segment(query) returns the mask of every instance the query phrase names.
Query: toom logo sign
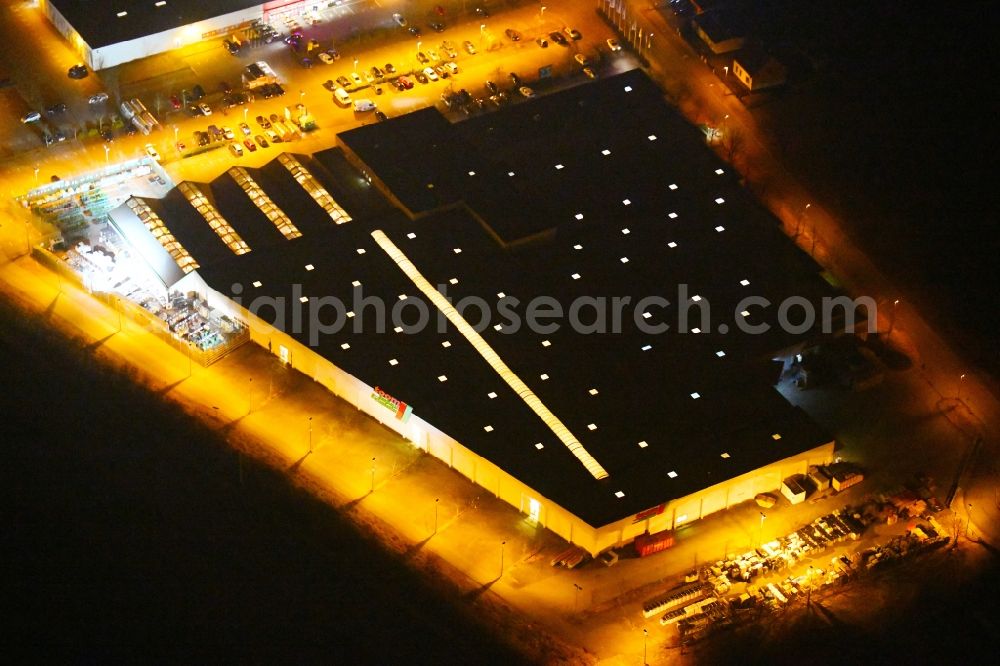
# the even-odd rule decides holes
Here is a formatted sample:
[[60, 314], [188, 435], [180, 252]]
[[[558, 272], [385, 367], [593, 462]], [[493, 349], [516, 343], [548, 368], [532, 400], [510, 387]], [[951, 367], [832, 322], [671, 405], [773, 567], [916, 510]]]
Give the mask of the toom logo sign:
[[664, 503], [638, 513], [633, 520], [633, 524], [634, 524], [661, 514], [664, 512], [666, 504]]
[[375, 387], [374, 392], [371, 394], [371, 398], [387, 409], [393, 412], [396, 418], [404, 422], [407, 422], [412, 412], [412, 407], [401, 401], [391, 396], [378, 387]]

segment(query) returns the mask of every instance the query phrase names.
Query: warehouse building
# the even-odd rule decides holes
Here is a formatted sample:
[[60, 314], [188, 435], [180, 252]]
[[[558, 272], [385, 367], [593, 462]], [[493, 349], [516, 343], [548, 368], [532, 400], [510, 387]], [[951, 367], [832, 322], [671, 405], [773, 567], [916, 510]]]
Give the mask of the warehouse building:
[[[739, 309], [745, 295], [760, 295], [777, 304], [791, 295], [812, 303], [836, 294], [807, 255], [798, 250], [704, 143], [703, 136], [665, 104], [657, 87], [637, 70], [451, 125], [433, 108], [342, 133], [337, 147], [310, 156], [283, 154], [260, 169], [236, 167], [209, 184], [183, 183], [163, 199], [132, 199], [111, 218], [156, 270], [250, 325], [252, 340], [524, 513], [528, 519], [595, 553], [649, 532], [669, 529], [780, 488], [783, 479], [831, 460], [835, 443], [806, 414], [783, 399], [774, 387], [781, 369], [772, 358], [813, 338], [814, 331], [783, 332], [768, 308]], [[577, 319], [549, 317], [558, 325], [532, 330], [503, 315], [544, 298], [577, 312]], [[599, 301], [631, 297], [620, 327], [599, 332]], [[733, 318], [772, 326], [759, 334], [737, 333]], [[680, 309], [687, 309], [693, 324], [678, 332]], [[700, 304], [711, 303], [711, 323], [702, 324]], [[648, 296], [664, 296], [671, 305], [649, 305]], [[462, 307], [474, 297], [489, 307]], [[160, 243], [137, 240], [152, 231]], [[420, 327], [421, 302], [430, 320]], [[670, 322], [667, 332], [650, 328]]]
[[255, 21], [269, 22], [287, 16], [298, 16], [307, 11], [313, 11], [328, 4], [314, 0], [272, 0], [268, 3], [257, 0], [117, 0], [113, 2], [95, 2], [91, 0], [40, 0], [41, 9], [49, 20], [80, 55], [82, 61], [95, 71], [161, 53], [193, 43], [222, 36], [248, 27]]

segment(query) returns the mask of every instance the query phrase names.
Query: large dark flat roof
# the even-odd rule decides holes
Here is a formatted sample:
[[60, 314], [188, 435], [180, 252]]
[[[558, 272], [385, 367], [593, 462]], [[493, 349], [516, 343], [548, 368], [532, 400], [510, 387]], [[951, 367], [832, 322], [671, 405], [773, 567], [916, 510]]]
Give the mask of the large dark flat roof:
[[[166, 0], [162, 6], [156, 6], [157, 0], [117, 0], [110, 2], [103, 0], [47, 0], [75, 29], [91, 48], [97, 48], [117, 43], [136, 39], [218, 16], [263, 4], [261, 0]], [[122, 12], [126, 12], [125, 16], [117, 16]]]
[[[381, 229], [433, 285], [445, 285], [453, 301], [476, 295], [495, 305], [499, 294], [525, 302], [548, 295], [567, 305], [580, 297], [661, 295], [676, 305], [679, 283], [711, 304], [712, 325], [700, 334], [676, 332], [676, 308], [650, 308], [647, 323], [670, 322], [670, 333], [644, 334], [627, 318], [620, 334], [582, 335], [565, 324], [551, 333], [484, 328], [482, 336], [610, 474], [596, 481], [542, 421], [452, 326], [439, 333], [433, 325], [417, 333], [372, 332], [372, 311], [357, 314], [342, 331], [320, 337], [315, 350], [346, 371], [412, 405], [418, 415], [593, 525], [602, 525], [827, 442], [830, 438], [775, 390], [772, 353], [802, 339], [773, 327], [765, 334], [718, 333], [718, 323], [732, 324], [737, 301], [753, 293], [776, 303], [793, 294], [814, 302], [833, 291], [818, 275], [818, 267], [781, 233], [775, 220], [748, 197], [691, 127], [665, 105], [656, 87], [641, 73], [633, 72], [525, 103], [441, 130], [436, 139], [462, 146], [467, 158], [451, 161], [447, 142], [431, 167], [458, 194], [461, 179], [527, 179], [506, 204], [513, 209], [550, 211], [548, 240], [505, 250], [462, 205], [411, 219], [392, 207], [349, 166], [339, 148], [299, 159], [354, 219], [335, 226], [276, 161], [251, 174], [304, 233], [290, 242], [269, 231], [270, 221], [248, 209], [225, 175], [204, 189], [253, 250], [239, 257], [204, 233], [205, 222], [185, 202], [149, 201], [201, 265], [201, 276], [223, 294], [240, 282], [245, 305], [257, 294], [284, 298], [281, 315], [290, 323], [295, 283], [306, 296], [337, 296], [351, 308], [356, 281], [366, 295], [380, 296], [389, 308], [401, 298], [420, 298], [417, 288], [371, 236]], [[383, 130], [409, 152], [420, 139], [393, 127], [417, 122], [407, 117], [362, 128], [369, 146], [387, 140], [370, 133]], [[403, 170], [382, 181], [414, 189], [422, 176], [416, 168], [408, 185]], [[749, 321], [774, 323], [774, 307], [751, 312]], [[362, 142], [344, 139], [368, 163]], [[271, 307], [259, 313], [267, 320], [276, 316]], [[307, 333], [293, 335], [308, 344]]]

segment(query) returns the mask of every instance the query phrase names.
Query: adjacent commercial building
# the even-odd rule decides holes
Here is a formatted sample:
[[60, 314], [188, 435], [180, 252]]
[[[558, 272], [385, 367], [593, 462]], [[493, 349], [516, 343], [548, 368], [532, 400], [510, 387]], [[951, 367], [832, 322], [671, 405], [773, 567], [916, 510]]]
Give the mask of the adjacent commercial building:
[[[432, 108], [340, 134], [339, 146], [308, 156], [285, 153], [259, 169], [235, 166], [210, 184], [183, 183], [162, 200], [134, 199], [111, 214], [113, 222], [171, 287], [194, 293], [250, 325], [252, 340], [535, 521], [593, 554], [651, 532], [673, 528], [779, 488], [785, 478], [831, 460], [835, 443], [806, 414], [786, 401], [774, 387], [782, 368], [774, 356], [813, 337], [814, 329], [789, 332], [776, 324], [774, 308], [789, 296], [814, 305], [835, 293], [812, 260], [796, 248], [704, 143], [703, 136], [663, 102], [660, 90], [637, 70], [451, 124]], [[774, 307], [744, 305], [750, 295], [766, 298]]]
[[221, 36], [248, 27], [255, 21], [268, 22], [284, 16], [294, 16], [326, 6], [328, 2], [312, 0], [274, 0], [262, 3], [258, 0], [116, 0], [112, 2], [96, 2], [89, 0], [40, 0], [41, 9], [53, 25], [69, 42], [91, 69], [98, 70], [161, 53], [196, 42]]

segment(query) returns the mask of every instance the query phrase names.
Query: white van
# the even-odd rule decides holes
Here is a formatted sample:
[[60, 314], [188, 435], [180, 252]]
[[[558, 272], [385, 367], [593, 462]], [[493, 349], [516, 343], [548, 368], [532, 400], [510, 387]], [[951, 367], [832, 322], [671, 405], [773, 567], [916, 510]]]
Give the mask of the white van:
[[361, 99], [355, 100], [354, 105], [354, 112], [367, 112], [372, 111], [376, 109], [376, 104], [372, 100], [365, 98]]
[[334, 90], [333, 97], [334, 101], [345, 108], [350, 106], [351, 102], [350, 96], [344, 88], [339, 87]]

